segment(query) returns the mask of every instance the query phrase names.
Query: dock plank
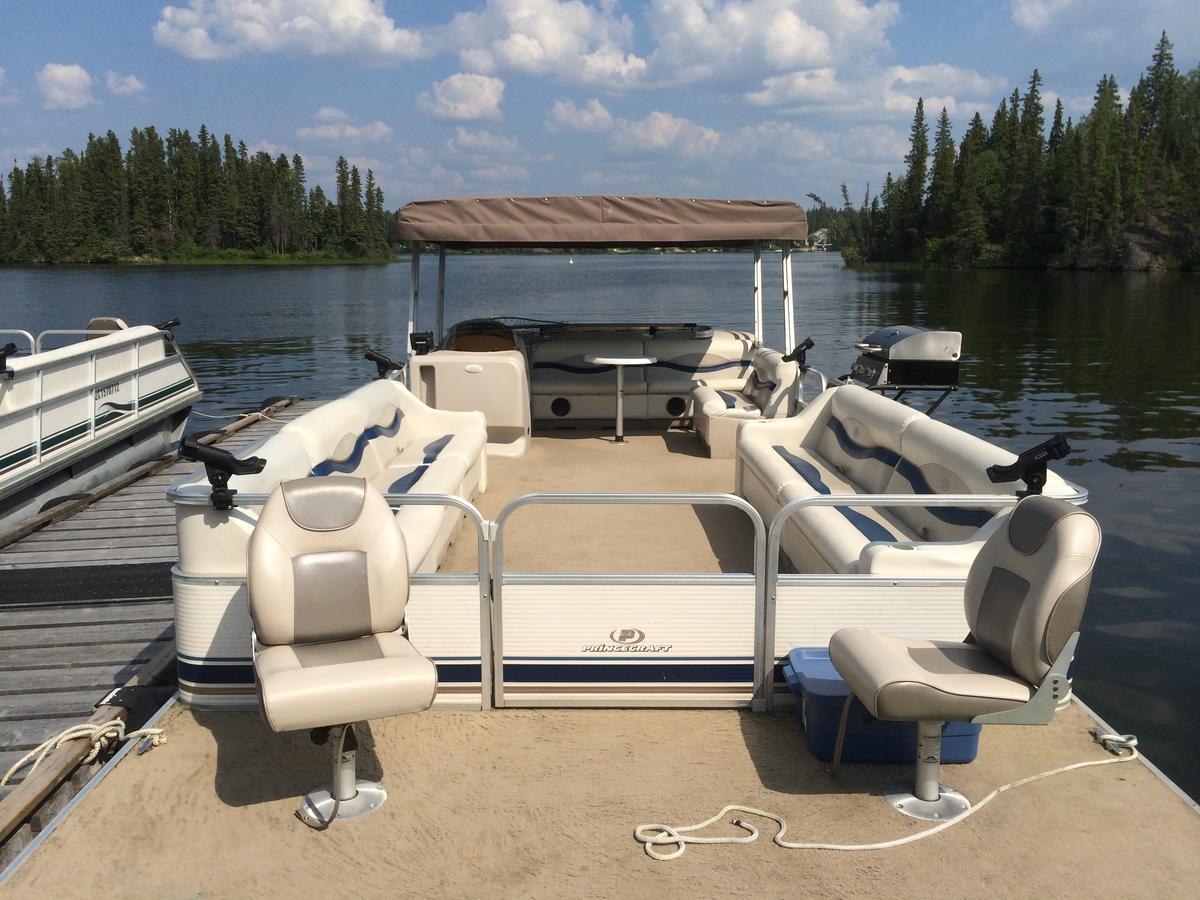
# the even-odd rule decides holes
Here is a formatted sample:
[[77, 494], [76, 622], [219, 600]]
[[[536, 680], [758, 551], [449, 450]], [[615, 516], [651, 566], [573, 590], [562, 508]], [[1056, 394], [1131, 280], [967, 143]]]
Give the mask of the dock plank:
[[51, 628], [71, 625], [100, 624], [117, 624], [123, 622], [170, 622], [173, 618], [173, 604], [169, 601], [129, 601], [119, 606], [109, 604], [97, 606], [65, 606], [61, 607], [39, 606], [16, 608], [6, 608], [0, 618], [0, 632], [21, 629]]
[[[30, 678], [30, 673], [17, 671], [0, 671], [0, 695], [10, 694], [21, 695], [52, 694], [70, 691], [97, 690], [97, 700], [105, 689], [122, 685], [137, 671], [139, 664], [123, 663], [39, 671], [36, 680]], [[0, 696], [0, 707], [5, 707], [5, 698]]]
[[[90, 624], [61, 626], [52, 628], [40, 628], [0, 631], [0, 650], [7, 652], [19, 648], [76, 646], [80, 647], [108, 643], [140, 641], [159, 641], [171, 638], [174, 631], [173, 622], [123, 622], [115, 624]], [[0, 659], [0, 667], [5, 667], [4, 662]], [[81, 651], [82, 656], [88, 651]]]
[[[165, 645], [166, 641], [134, 641], [107, 643], [85, 646], [77, 645], [6, 648], [0, 656], [0, 671], [25, 671], [32, 672], [53, 668], [107, 665], [125, 662], [138, 663], [147, 661]], [[0, 719], [2, 719], [4, 710], [0, 710]]]
[[86, 718], [104, 694], [92, 689], [78, 691], [67, 691], [51, 694], [39, 694], [21, 697], [6, 697], [0, 713], [0, 721], [16, 721], [33, 718], [52, 718], [75, 717]]

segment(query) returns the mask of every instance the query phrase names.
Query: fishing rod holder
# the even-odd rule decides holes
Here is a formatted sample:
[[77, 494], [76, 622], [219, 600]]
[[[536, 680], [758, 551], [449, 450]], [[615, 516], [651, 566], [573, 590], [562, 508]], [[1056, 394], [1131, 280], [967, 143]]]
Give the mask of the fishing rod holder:
[[19, 350], [14, 342], [9, 342], [0, 347], [0, 380], [13, 380], [15, 377], [15, 371], [7, 367], [7, 356], [16, 354]]
[[1073, 451], [1063, 434], [1056, 434], [1045, 441], [1021, 453], [1014, 462], [1008, 465], [993, 465], [986, 469], [987, 477], [994, 483], [1014, 482], [1020, 480], [1026, 484], [1026, 490], [1016, 491], [1016, 496], [1021, 497], [1042, 493], [1047, 480], [1047, 465], [1050, 460], [1061, 460]]
[[805, 372], [808, 368], [806, 358], [807, 351], [814, 347], [814, 342], [810, 335], [789, 353], [782, 357], [783, 362], [796, 362], [801, 373]]
[[203, 463], [206, 475], [211, 486], [210, 501], [213, 508], [219, 511], [230, 511], [236, 504], [234, 500], [237, 490], [228, 487], [229, 478], [233, 475], [248, 475], [261, 473], [266, 465], [266, 460], [258, 457], [239, 459], [228, 451], [214, 446], [199, 443], [193, 438], [184, 438], [180, 443], [179, 454], [184, 459]]
[[393, 360], [381, 353], [372, 349], [368, 349], [364, 354], [364, 358], [376, 364], [378, 379], [386, 379], [390, 371], [402, 372], [404, 368], [404, 364]]

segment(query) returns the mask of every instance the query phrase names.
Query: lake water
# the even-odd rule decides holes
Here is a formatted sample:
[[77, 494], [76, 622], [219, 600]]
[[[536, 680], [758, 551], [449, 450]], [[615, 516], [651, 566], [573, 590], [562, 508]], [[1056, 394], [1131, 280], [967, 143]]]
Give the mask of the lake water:
[[[1095, 273], [846, 271], [833, 254], [800, 254], [794, 259], [798, 335], [815, 338], [809, 360], [828, 374], [845, 374], [855, 354], [851, 344], [880, 325], [909, 323], [964, 332], [963, 387], [944, 404], [937, 416], [1017, 452], [1061, 431], [1077, 451], [1066, 462], [1065, 475], [1091, 490], [1090, 509], [1103, 524], [1105, 537], [1074, 672], [1078, 693], [1116, 728], [1137, 733], [1148, 756], [1194, 796], [1200, 796], [1200, 720], [1196, 715], [1200, 676], [1200, 281], [1195, 276]], [[134, 324], [183, 318], [177, 335], [207, 394], [198, 411], [217, 416], [233, 414], [275, 394], [330, 398], [374, 375], [361, 353], [369, 347], [399, 355], [406, 321], [409, 266], [378, 267], [0, 269], [0, 328], [81, 328], [92, 314], [115, 314]], [[744, 254], [635, 255], [523, 256], [451, 257], [448, 262], [447, 319], [515, 315], [570, 321], [683, 320], [746, 330], [752, 326], [750, 259]], [[782, 344], [778, 256], [764, 259], [767, 343]], [[437, 258], [427, 258], [422, 282], [432, 297]], [[432, 303], [425, 302], [420, 324], [432, 329]]]

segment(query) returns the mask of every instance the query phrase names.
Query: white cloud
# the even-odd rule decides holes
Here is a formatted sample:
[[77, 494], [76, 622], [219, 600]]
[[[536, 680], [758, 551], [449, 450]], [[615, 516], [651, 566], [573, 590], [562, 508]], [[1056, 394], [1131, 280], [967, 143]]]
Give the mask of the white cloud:
[[484, 130], [472, 131], [460, 126], [456, 128], [456, 134], [447, 144], [447, 149], [452, 153], [488, 156], [497, 155], [513, 157], [523, 152], [517, 139], [509, 136], [500, 135]]
[[133, 95], [143, 92], [147, 86], [139, 77], [131, 74], [123, 75], [109, 69], [106, 73], [106, 86], [112, 93], [123, 96]]
[[657, 153], [668, 153], [686, 158], [713, 156], [720, 150], [721, 134], [717, 131], [664, 111], [654, 111], [639, 121], [618, 120], [613, 145], [618, 152], [629, 154], [646, 152]]
[[614, 14], [612, 0], [603, 0], [598, 6], [578, 0], [488, 0], [482, 10], [457, 13], [442, 32], [443, 43], [457, 51], [464, 69], [487, 73], [509, 70], [536, 75], [551, 75], [562, 81], [616, 87], [637, 83], [646, 71], [646, 60], [632, 52], [633, 24], [628, 17]]
[[349, 114], [338, 108], [330, 106], [321, 106], [313, 116], [314, 120], [325, 123], [347, 122], [350, 118]]
[[155, 40], [162, 45], [192, 59], [209, 60], [226, 59], [253, 52], [278, 52], [316, 56], [345, 56], [380, 62], [408, 61], [428, 54], [421, 33], [398, 26], [385, 10], [383, 0], [190, 0], [186, 6], [164, 6], [154, 29]]
[[867, 54], [871, 50], [887, 48], [886, 32], [899, 18], [899, 4], [890, 0], [882, 0], [869, 7], [863, 0], [827, 0], [818, 4], [799, 0], [654, 0], [646, 16], [657, 45], [650, 62], [655, 80], [679, 83], [705, 79], [819, 68]]
[[1003, 79], [984, 75], [974, 70], [938, 63], [913, 67], [897, 65], [847, 81], [840, 80], [834, 68], [824, 68], [772, 77], [764, 80], [760, 89], [743, 95], [748, 102], [761, 107], [782, 107], [790, 111], [817, 110], [841, 116], [870, 115], [903, 118], [912, 116], [918, 97], [924, 97], [926, 111], [934, 113], [944, 106], [950, 115], [969, 115], [989, 105], [996, 93], [1002, 91], [1005, 85]]
[[1075, 5], [1076, 0], [1012, 0], [1011, 12], [1014, 22], [1023, 29], [1030, 32], [1042, 32], [1061, 14]]
[[92, 79], [90, 75], [83, 67], [76, 64], [64, 64], [48, 63], [38, 72], [36, 78], [38, 89], [41, 95], [43, 110], [79, 110], [95, 102], [91, 93]]
[[334, 141], [346, 143], [367, 143], [381, 140], [392, 134], [392, 128], [382, 121], [378, 120], [360, 125], [353, 124], [345, 112], [337, 108], [325, 106], [318, 109], [313, 118], [317, 124], [298, 128], [295, 135], [299, 140], [314, 141]]
[[441, 81], [431, 83], [431, 92], [422, 92], [419, 97], [419, 104], [422, 109], [438, 118], [454, 120], [464, 120], [501, 119], [500, 107], [506, 85], [502, 79], [485, 75], [468, 73], [456, 73]]
[[581, 107], [566, 99], [556, 101], [550, 111], [546, 125], [552, 130], [566, 130], [592, 132], [609, 130], [613, 125], [613, 117], [607, 108], [596, 98], [591, 98]]

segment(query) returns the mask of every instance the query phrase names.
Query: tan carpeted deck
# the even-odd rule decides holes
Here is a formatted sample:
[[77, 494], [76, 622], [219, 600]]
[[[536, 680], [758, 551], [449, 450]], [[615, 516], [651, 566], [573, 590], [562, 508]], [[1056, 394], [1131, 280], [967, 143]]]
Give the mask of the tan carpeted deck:
[[[515, 512], [506, 527], [505, 569], [512, 572], [716, 573], [750, 571], [754, 532], [746, 514], [730, 507], [694, 506], [572, 505], [528, 507]], [[711, 460], [699, 435], [684, 430], [642, 431], [628, 435], [624, 447], [613, 444], [611, 432], [584, 430], [538, 430], [526, 455], [520, 459], [488, 459], [488, 490], [474, 501], [485, 517], [492, 520], [510, 500], [523, 494], [541, 491], [620, 492], [734, 492], [734, 460]], [[475, 546], [469, 525], [461, 528], [439, 571], [446, 572], [475, 571]]]
[[[131, 753], [84, 801], [11, 880], [6, 893], [14, 897], [106, 896], [125, 897], [427, 896], [578, 897], [834, 896], [845, 897], [1193, 897], [1200, 880], [1200, 818], [1138, 762], [1071, 772], [1003, 794], [975, 817], [921, 843], [887, 851], [844, 853], [783, 850], [770, 843], [771, 823], [755, 845], [693, 846], [676, 862], [652, 862], [632, 839], [632, 827], [645, 820], [692, 824], [735, 802], [775, 811], [789, 821], [788, 839], [871, 842], [910, 834], [927, 826], [890, 811], [876, 794], [888, 783], [908, 777], [908, 767], [846, 766], [836, 779], [808, 754], [798, 722], [790, 716], [718, 711], [510, 711], [424, 714], [373, 722], [361, 730], [360, 777], [381, 777], [392, 795], [385, 806], [366, 818], [336, 824], [326, 833], [312, 832], [292, 816], [299, 794], [328, 779], [328, 748], [312, 746], [305, 734], [272, 735], [255, 713], [192, 713], [178, 706], [163, 719], [169, 741], [141, 757]], [[975, 764], [945, 767], [942, 779], [976, 800], [1002, 783], [1058, 765], [1108, 756], [1086, 736], [1091, 720], [1073, 706], [1045, 728], [987, 726]]]

